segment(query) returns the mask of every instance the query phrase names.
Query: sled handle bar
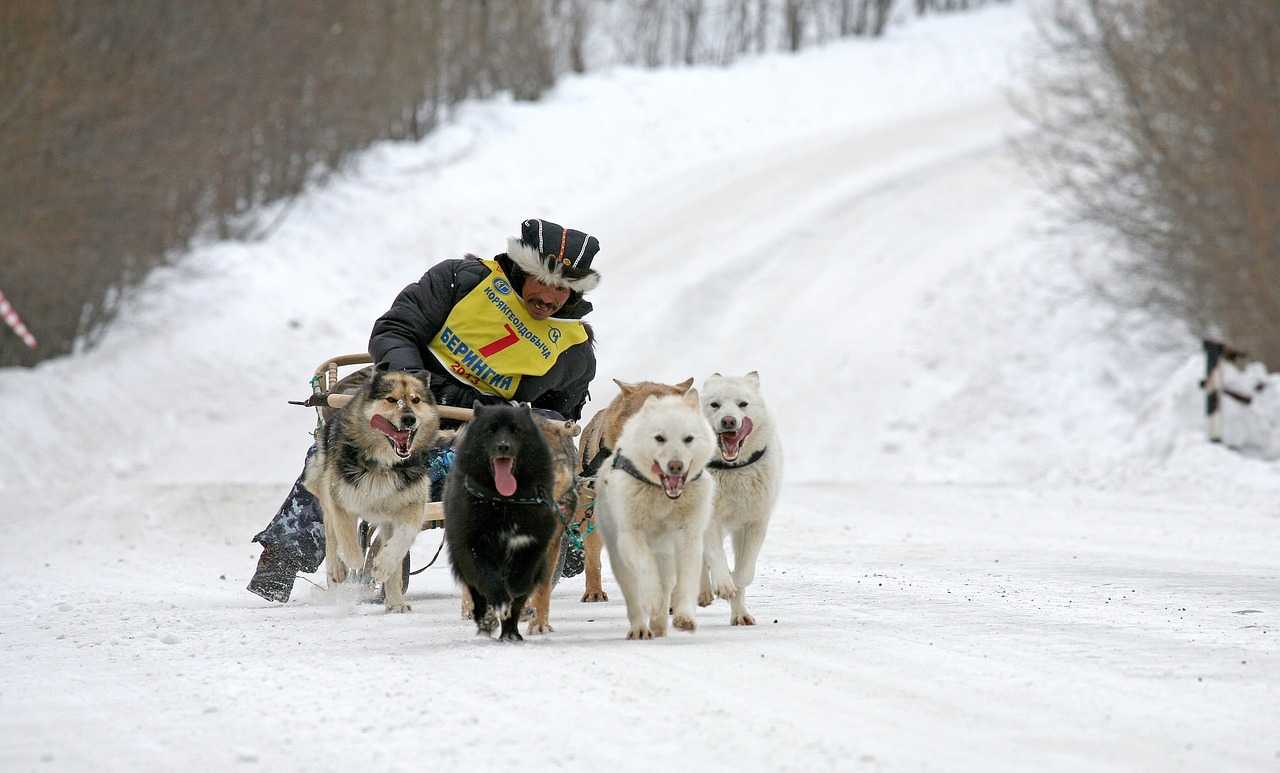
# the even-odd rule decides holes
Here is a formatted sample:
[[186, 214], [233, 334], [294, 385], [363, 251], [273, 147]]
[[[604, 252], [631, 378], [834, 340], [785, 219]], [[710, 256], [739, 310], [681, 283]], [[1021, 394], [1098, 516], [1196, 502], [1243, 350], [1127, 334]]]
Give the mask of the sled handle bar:
[[[309, 407], [327, 407], [339, 410], [353, 399], [353, 395], [340, 393], [314, 393], [303, 401], [287, 401], [291, 404]], [[445, 405], [447, 406], [437, 406], [436, 410], [441, 418], [450, 419], [466, 422], [473, 420], [474, 416], [474, 409]]]

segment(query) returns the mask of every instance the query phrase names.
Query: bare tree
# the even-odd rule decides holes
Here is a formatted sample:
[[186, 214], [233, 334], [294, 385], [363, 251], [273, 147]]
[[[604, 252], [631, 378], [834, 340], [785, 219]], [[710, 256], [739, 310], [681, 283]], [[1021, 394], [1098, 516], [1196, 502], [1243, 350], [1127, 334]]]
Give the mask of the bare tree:
[[1023, 107], [1041, 131], [1025, 155], [1065, 205], [1073, 221], [1098, 227], [1113, 238], [1127, 282], [1115, 289], [1131, 301], [1178, 318], [1201, 336], [1223, 338], [1274, 366], [1280, 366], [1280, 99], [1280, 11], [1273, 0], [1240, 0], [1227, 4], [1207, 4], [1194, 0], [1090, 0], [1085, 4], [1060, 1], [1042, 31], [1052, 54], [1033, 80], [1037, 92]]
[[[564, 70], [586, 71], [589, 46], [603, 35], [591, 25], [616, 29], [619, 59], [651, 66], [731, 62], [742, 55], [811, 45], [844, 34], [852, 12], [878, 35], [893, 0], [356, 0], [238, 0], [234, 4], [113, 0], [5, 0], [0, 3], [0, 286], [41, 344], [36, 352], [0, 327], [0, 366], [29, 365], [94, 343], [136, 287], [154, 268], [179, 259], [197, 239], [261, 239], [279, 220], [262, 220], [263, 205], [288, 200], [376, 140], [421, 138], [460, 100], [506, 91], [518, 99], [535, 100]], [[1250, 228], [1265, 228], [1265, 221], [1250, 215]]]
[[698, 63], [699, 34], [705, 8], [704, 0], [683, 0], [681, 10], [684, 23], [684, 42], [683, 63], [688, 66]]
[[567, 58], [567, 62], [556, 70], [566, 70], [576, 73], [585, 73], [588, 68], [585, 49], [587, 45], [589, 29], [592, 23], [591, 0], [554, 0], [549, 13], [554, 24], [549, 25], [551, 29], [563, 31], [557, 46]]
[[804, 32], [809, 10], [807, 0], [783, 0], [783, 18], [785, 42], [786, 49], [794, 52], [800, 50], [804, 41]]
[[534, 99], [555, 80], [555, 67], [545, 28], [550, 0], [439, 2], [339, 0], [319, 5], [298, 0], [244, 0], [233, 5], [84, 0], [8, 0], [0, 5], [0, 285], [41, 343], [36, 352], [0, 329], [0, 365], [28, 365], [93, 343], [138, 283], [155, 267], [181, 255], [195, 237], [256, 238], [271, 226], [256, 219], [262, 204], [288, 198], [375, 140], [422, 137], [446, 107], [464, 98], [508, 91], [520, 99]]
[[882, 35], [893, 7], [895, 0], [840, 0], [837, 4], [838, 19], [837, 23], [839, 35], [843, 37], [869, 35], [878, 37]]

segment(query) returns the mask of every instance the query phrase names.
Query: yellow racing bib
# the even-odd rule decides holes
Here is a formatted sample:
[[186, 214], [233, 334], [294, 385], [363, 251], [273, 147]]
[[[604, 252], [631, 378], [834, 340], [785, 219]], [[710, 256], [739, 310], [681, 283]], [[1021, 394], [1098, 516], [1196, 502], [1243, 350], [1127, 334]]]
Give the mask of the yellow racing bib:
[[454, 377], [484, 393], [512, 399], [523, 376], [538, 376], [547, 373], [563, 351], [588, 339], [585, 327], [580, 321], [553, 318], [540, 321], [531, 319], [518, 293], [495, 261], [484, 260], [484, 265], [490, 269], [490, 275], [454, 306], [439, 333], [430, 346], [431, 353]]

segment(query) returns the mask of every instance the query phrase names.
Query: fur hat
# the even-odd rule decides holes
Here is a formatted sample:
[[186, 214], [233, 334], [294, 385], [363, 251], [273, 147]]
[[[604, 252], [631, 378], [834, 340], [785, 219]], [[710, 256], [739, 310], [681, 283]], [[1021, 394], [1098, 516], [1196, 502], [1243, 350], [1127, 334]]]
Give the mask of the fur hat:
[[579, 294], [590, 291], [598, 285], [601, 276], [591, 268], [591, 263], [599, 248], [599, 242], [595, 237], [542, 219], [529, 219], [522, 223], [521, 238], [510, 237], [508, 241], [508, 255], [515, 264], [529, 276], [545, 284], [567, 288]]

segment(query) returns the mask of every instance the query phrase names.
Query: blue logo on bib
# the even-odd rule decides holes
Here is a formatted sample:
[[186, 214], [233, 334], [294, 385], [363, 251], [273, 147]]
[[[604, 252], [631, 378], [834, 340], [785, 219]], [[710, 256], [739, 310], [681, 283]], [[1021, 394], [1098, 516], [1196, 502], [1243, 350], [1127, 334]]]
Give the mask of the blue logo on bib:
[[494, 283], [493, 281], [494, 288], [499, 294], [504, 295], [510, 294], [512, 287], [504, 278], [495, 278]]

